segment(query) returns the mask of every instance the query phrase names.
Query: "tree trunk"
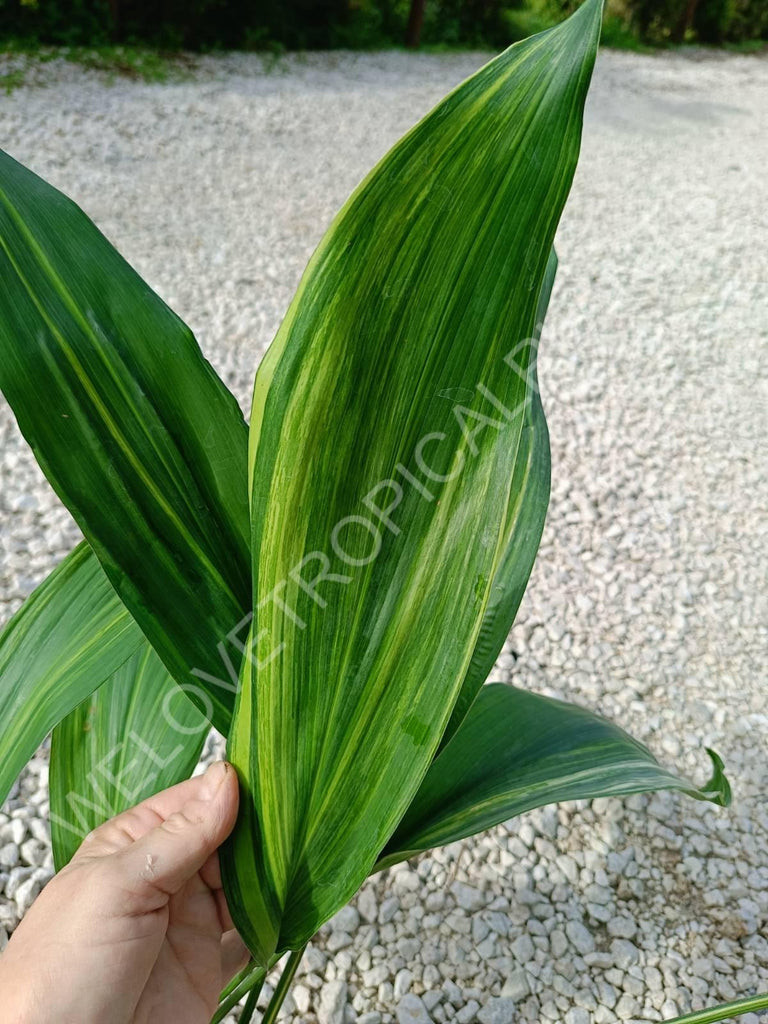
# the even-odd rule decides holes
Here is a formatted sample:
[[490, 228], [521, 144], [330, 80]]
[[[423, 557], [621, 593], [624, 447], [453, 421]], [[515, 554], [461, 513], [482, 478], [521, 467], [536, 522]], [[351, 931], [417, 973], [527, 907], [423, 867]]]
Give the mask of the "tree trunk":
[[676, 44], [680, 44], [684, 42], [687, 31], [691, 28], [699, 0], [686, 0], [685, 7], [680, 19], [671, 34], [671, 41]]
[[426, 0], [411, 0], [411, 3], [406, 34], [406, 46], [409, 48], [418, 48], [420, 41]]

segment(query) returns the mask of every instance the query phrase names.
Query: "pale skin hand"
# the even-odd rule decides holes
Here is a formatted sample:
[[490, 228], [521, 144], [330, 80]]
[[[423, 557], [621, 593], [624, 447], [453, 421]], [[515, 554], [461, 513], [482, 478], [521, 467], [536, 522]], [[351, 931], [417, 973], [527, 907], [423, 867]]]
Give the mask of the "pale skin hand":
[[0, 960], [0, 1023], [12, 1024], [208, 1024], [218, 1004], [219, 991], [247, 962], [248, 954], [231, 921], [222, 891], [217, 849], [232, 830], [237, 815], [238, 787], [234, 769], [219, 761], [202, 776], [193, 778], [157, 795], [99, 827], [88, 837], [70, 863], [49, 883], [13, 935]]

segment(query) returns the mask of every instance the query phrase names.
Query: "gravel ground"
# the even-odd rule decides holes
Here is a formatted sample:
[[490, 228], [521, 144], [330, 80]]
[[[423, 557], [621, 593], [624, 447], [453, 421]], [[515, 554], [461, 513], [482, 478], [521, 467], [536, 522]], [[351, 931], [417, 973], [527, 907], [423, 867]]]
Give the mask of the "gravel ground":
[[[766, 207], [768, 61], [759, 57], [601, 54], [588, 112], [582, 161], [559, 236], [560, 271], [543, 345], [542, 378], [553, 444], [554, 493], [541, 551], [521, 613], [493, 675], [600, 710], [646, 741], [667, 762], [703, 782], [706, 743], [724, 756], [736, 798], [727, 812], [669, 794], [550, 807], [376, 878], [326, 927], [307, 953], [287, 1014], [294, 1022], [566, 1022], [650, 1021], [768, 987], [768, 838], [765, 676], [768, 647], [768, 477], [765, 454], [768, 408]], [[483, 59], [482, 55], [414, 56], [389, 54], [294, 57], [268, 66], [255, 56], [201, 59], [190, 80], [168, 86], [114, 82], [55, 61], [0, 103], [3, 147], [74, 197], [194, 330], [208, 355], [246, 407], [255, 365], [274, 332], [314, 244], [349, 191], [404, 130]], [[77, 539], [77, 531], [44, 482], [5, 405], [0, 405], [0, 620], [4, 621]], [[50, 875], [44, 749], [26, 770], [0, 821], [0, 944]]]

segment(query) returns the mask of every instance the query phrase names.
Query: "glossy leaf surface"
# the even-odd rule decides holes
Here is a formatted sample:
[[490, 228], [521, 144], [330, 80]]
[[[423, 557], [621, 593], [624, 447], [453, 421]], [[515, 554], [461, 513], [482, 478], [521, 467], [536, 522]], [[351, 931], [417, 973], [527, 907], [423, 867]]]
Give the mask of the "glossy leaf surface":
[[533, 392], [528, 377], [538, 302], [555, 233], [575, 169], [581, 135], [582, 111], [599, 36], [601, 0], [588, 0], [573, 17], [556, 28], [512, 47], [458, 88], [391, 151], [346, 204], [314, 255], [281, 328], [257, 375], [251, 424], [250, 472], [255, 618], [252, 658], [246, 659], [229, 748], [244, 794], [240, 821], [222, 859], [228, 900], [238, 928], [261, 963], [281, 949], [300, 947], [360, 886], [411, 800], [433, 757], [465, 678], [506, 546], [523, 420]]
[[5, 799], [14, 780], [54, 726], [107, 679], [147, 641], [115, 593], [96, 558], [85, 543], [80, 545], [34, 592], [0, 634], [0, 803]]
[[430, 848], [445, 845], [487, 829], [531, 809], [564, 800], [589, 799], [665, 789], [680, 790], [690, 796], [724, 805], [730, 803], [730, 788], [717, 755], [710, 751], [715, 773], [701, 789], [660, 765], [648, 749], [615, 725], [586, 709], [502, 684], [488, 684], [482, 690], [456, 734], [432, 764], [414, 800], [383, 853], [378, 866], [383, 867]]
[[236, 401], [207, 364], [188, 328], [136, 274], [74, 203], [8, 156], [0, 155], [0, 386], [49, 481], [75, 517], [114, 586], [176, 679], [213, 715], [218, 728], [227, 729], [235, 691], [218, 647], [250, 611], [250, 572], [246, 478], [246, 428]]
[[206, 718], [178, 687], [147, 643], [90, 696], [75, 708], [53, 731], [50, 766], [50, 802], [51, 832], [55, 864], [58, 871], [69, 861], [87, 834], [98, 825], [150, 796], [189, 777], [197, 763], [209, 726]]
[[[532, 386], [531, 399], [524, 410], [523, 423], [511, 491], [512, 498], [507, 515], [503, 555], [495, 575], [477, 642], [449, 723], [441, 742], [443, 747], [454, 734], [488, 676], [508, 636], [523, 597], [539, 546], [549, 503], [551, 464], [548, 428], [538, 391], [535, 360], [528, 371]], [[553, 248], [550, 256], [539, 298], [534, 336], [537, 348], [557, 270], [557, 257]]]

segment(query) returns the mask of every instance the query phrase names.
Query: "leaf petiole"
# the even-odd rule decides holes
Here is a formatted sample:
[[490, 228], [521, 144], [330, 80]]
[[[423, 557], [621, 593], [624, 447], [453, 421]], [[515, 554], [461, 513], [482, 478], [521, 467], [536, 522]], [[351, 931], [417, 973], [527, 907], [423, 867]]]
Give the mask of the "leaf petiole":
[[710, 1024], [768, 1008], [768, 993], [726, 1003], [712, 1008], [698, 1011], [664, 1022], [664, 1024]]
[[258, 1000], [263, 984], [263, 979], [251, 989], [239, 1019], [239, 1024], [250, 1024], [256, 1009]]
[[266, 969], [252, 961], [222, 992], [219, 1006], [211, 1021], [211, 1024], [219, 1024], [242, 998], [255, 988], [260, 991], [266, 977]]
[[[280, 978], [276, 989], [262, 1019], [261, 1024], [273, 1024], [282, 1005], [288, 993], [291, 983], [305, 952], [307, 943], [299, 949], [292, 951]], [[250, 1017], [244, 1015], [241, 1019], [241, 1024], [245, 1024], [250, 1021]]]

